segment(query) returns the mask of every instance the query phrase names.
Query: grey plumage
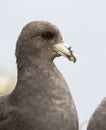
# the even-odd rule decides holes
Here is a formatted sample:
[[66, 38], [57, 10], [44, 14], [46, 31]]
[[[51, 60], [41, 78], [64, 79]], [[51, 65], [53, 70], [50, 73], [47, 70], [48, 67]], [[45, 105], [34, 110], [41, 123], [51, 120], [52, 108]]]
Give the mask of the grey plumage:
[[106, 96], [99, 105], [91, 117], [88, 125], [87, 130], [106, 130]]
[[10, 95], [4, 96], [0, 98], [0, 130], [78, 130], [78, 119], [76, 109], [69, 89], [62, 75], [58, 70], [54, 64], [53, 59], [61, 54], [65, 55], [67, 57], [71, 60], [76, 61], [72, 51], [65, 47], [66, 53], [62, 52], [60, 47], [59, 50], [57, 44], [62, 45], [63, 42], [61, 34], [57, 27], [47, 22], [39, 21], [36, 22], [32, 22], [25, 26], [22, 31], [17, 41], [16, 51], [17, 65], [18, 74], [16, 86], [14, 90]]

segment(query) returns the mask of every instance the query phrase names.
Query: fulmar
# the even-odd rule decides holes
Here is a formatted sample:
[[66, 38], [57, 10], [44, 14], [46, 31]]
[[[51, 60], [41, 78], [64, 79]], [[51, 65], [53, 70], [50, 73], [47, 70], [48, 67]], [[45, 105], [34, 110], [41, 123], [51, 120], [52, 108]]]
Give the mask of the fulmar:
[[61, 74], [58, 70], [53, 62], [54, 58], [62, 55], [66, 57], [71, 61], [75, 62], [76, 60], [74, 53], [69, 45], [65, 44], [63, 40], [60, 32], [58, 28], [54, 25], [48, 22], [42, 21], [34, 21], [29, 23], [23, 28], [21, 33], [18, 38], [16, 46], [17, 71], [17, 81], [16, 86], [12, 93], [6, 96], [2, 96], [0, 99], [0, 130], [78, 130], [78, 119], [75, 105], [74, 104], [72, 96], [66, 82]]

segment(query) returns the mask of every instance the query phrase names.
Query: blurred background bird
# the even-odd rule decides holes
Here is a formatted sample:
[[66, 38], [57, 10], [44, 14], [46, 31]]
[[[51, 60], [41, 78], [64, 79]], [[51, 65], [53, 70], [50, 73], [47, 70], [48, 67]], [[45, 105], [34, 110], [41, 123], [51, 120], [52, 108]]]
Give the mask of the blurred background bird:
[[13, 74], [9, 72], [5, 71], [2, 69], [0, 69], [0, 96], [9, 94], [10, 93], [11, 93], [15, 86], [16, 81], [16, 77], [15, 74]]

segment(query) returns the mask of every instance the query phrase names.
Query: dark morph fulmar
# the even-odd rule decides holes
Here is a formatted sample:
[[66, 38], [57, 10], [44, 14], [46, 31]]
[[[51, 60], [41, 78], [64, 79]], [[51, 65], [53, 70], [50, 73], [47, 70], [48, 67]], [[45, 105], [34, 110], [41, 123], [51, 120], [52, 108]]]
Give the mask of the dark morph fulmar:
[[76, 109], [70, 92], [68, 87], [63, 77], [54, 64], [53, 61], [54, 58], [62, 55], [66, 57], [71, 61], [75, 62], [76, 59], [71, 48], [64, 43], [60, 32], [57, 27], [48, 22], [40, 21], [36, 21], [28, 24], [23, 28], [21, 33], [17, 41], [16, 49], [17, 67], [18, 72], [17, 81], [16, 87], [10, 95], [4, 96], [0, 98], [0, 130], [78, 130], [78, 121]]

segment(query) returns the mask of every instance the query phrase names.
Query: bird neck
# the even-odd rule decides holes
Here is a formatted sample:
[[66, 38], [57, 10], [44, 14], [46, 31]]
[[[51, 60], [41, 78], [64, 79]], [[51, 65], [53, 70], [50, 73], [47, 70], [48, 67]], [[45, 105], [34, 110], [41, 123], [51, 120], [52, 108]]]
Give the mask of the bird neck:
[[51, 71], [52, 72], [53, 69], [56, 68], [53, 62], [43, 61], [38, 62], [40, 61], [37, 61], [37, 62], [33, 64], [34, 63], [31, 64], [30, 62], [30, 65], [24, 65], [19, 68], [18, 69], [18, 81], [20, 82], [21, 81], [25, 81], [30, 78], [30, 80], [33, 79], [31, 80], [35, 79], [36, 81], [36, 79], [41, 77], [41, 75], [45, 77], [47, 73], [48, 75]]
[[38, 65], [38, 63], [34, 65], [26, 66], [22, 66], [22, 67], [18, 69], [18, 74], [16, 87], [15, 88], [11, 95], [12, 95], [12, 97], [20, 98], [24, 98], [25, 99], [27, 97], [36, 95], [35, 94], [35, 92], [44, 91], [46, 91], [46, 88], [45, 87], [49, 84], [51, 84], [52, 77], [53, 79], [55, 74], [56, 77], [58, 77], [58, 71], [53, 62], [48, 62], [44, 61]]

